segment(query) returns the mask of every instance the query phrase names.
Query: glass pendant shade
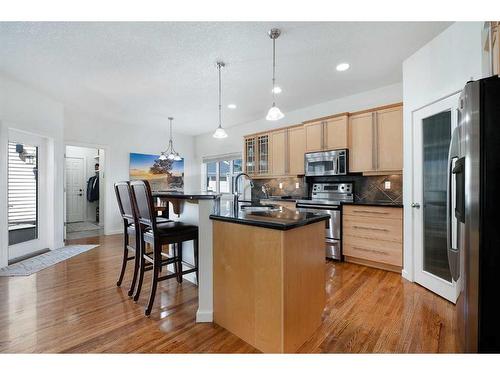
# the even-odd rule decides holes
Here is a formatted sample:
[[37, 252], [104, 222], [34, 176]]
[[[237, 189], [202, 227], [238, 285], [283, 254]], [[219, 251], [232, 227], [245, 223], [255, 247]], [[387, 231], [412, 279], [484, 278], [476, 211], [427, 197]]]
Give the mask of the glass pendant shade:
[[164, 152], [161, 152], [161, 155], [159, 156], [159, 160], [167, 160], [167, 158]]
[[213, 132], [213, 137], [221, 139], [222, 138], [226, 138], [228, 136], [226, 132], [222, 127], [218, 127], [214, 133]]
[[270, 108], [266, 117], [266, 120], [271, 121], [276, 121], [281, 119], [284, 118], [284, 115], [278, 107], [273, 103], [273, 106]]

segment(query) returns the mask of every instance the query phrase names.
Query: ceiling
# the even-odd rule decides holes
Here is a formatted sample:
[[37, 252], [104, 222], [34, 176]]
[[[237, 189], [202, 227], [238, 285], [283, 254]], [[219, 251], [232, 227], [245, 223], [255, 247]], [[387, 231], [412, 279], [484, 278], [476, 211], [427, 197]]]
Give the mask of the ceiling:
[[[228, 127], [265, 117], [271, 103], [272, 43], [266, 32], [273, 27], [282, 28], [282, 34], [277, 41], [277, 83], [284, 90], [277, 98], [277, 105], [285, 112], [402, 81], [402, 61], [451, 24], [447, 22], [241, 22], [217, 23], [211, 22], [173, 23], [119, 22], [65, 23], [1, 22], [0, 27], [0, 71], [46, 92], [70, 107], [122, 122], [127, 126], [166, 127], [168, 115], [175, 117], [174, 128], [176, 132], [192, 135], [210, 132], [217, 127], [217, 76], [216, 61], [222, 59], [227, 65], [223, 72], [223, 126]], [[351, 68], [345, 72], [336, 72], [336, 64], [349, 61]], [[229, 102], [238, 105], [236, 110], [226, 109]]]

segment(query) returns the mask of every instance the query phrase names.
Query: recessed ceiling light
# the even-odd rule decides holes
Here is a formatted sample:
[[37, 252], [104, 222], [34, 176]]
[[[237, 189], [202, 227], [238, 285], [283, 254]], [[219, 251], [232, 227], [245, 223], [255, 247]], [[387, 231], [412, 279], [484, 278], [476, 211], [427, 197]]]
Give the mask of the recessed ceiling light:
[[237, 105], [235, 104], [228, 104], [227, 108], [228, 107], [230, 109], [236, 109], [237, 107]]
[[347, 63], [341, 63], [337, 65], [336, 68], [337, 71], [345, 71], [349, 69], [350, 65]]
[[272, 89], [272, 93], [276, 94], [280, 94], [282, 91], [281, 87], [277, 86], [276, 86]]

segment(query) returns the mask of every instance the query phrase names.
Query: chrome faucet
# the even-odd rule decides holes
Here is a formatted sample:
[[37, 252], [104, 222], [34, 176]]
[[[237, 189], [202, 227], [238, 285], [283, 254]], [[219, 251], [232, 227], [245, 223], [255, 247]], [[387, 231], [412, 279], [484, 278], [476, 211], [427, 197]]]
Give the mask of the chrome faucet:
[[249, 175], [243, 172], [241, 172], [234, 178], [233, 193], [233, 204], [235, 212], [237, 212], [239, 208], [238, 206], [239, 198], [240, 193], [238, 189], [238, 181], [241, 176], [246, 176], [250, 181], [250, 185], [253, 189], [254, 185], [253, 181]]

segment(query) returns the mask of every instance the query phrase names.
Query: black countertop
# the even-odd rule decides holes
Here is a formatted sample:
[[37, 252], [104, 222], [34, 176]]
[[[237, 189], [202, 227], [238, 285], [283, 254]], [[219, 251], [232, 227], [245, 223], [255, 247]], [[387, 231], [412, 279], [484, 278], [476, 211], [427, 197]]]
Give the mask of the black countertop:
[[403, 208], [403, 204], [401, 203], [390, 202], [384, 201], [356, 201], [352, 202], [342, 202], [342, 205], [354, 205], [375, 206], [379, 206], [390, 207]]
[[211, 199], [215, 199], [219, 198], [222, 194], [212, 193], [214, 192], [191, 191], [155, 191], [151, 193], [153, 197], [164, 198], [170, 198], [181, 199], [192, 200]]
[[220, 204], [215, 207], [214, 213], [210, 215], [210, 219], [215, 220], [230, 222], [279, 230], [287, 230], [326, 220], [330, 218], [329, 214], [306, 212], [299, 210], [293, 210], [280, 206], [276, 209], [271, 211], [256, 211], [252, 212], [243, 210], [234, 211], [232, 205]]

